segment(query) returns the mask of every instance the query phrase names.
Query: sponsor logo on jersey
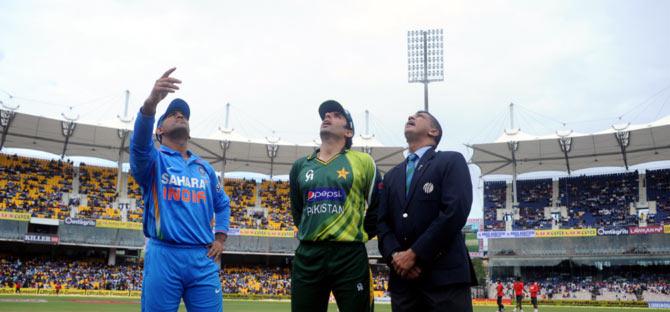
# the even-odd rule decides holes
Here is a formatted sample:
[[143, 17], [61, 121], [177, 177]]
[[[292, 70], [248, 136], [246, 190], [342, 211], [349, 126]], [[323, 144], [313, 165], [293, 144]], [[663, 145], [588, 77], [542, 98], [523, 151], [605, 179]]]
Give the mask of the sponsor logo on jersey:
[[307, 202], [310, 203], [325, 201], [334, 201], [342, 203], [345, 202], [346, 197], [345, 190], [338, 188], [315, 188], [307, 191]]
[[168, 201], [176, 201], [186, 203], [205, 203], [207, 200], [205, 190], [209, 181], [205, 179], [201, 179], [182, 175], [183, 176], [174, 175], [166, 173], [161, 174], [161, 183], [163, 184], [162, 191], [162, 199]]
[[206, 179], [201, 179], [187, 176], [183, 175], [179, 176], [180, 175], [174, 175], [166, 173], [161, 174], [161, 184], [168, 185], [183, 187], [202, 189], [206, 189], [207, 181]]

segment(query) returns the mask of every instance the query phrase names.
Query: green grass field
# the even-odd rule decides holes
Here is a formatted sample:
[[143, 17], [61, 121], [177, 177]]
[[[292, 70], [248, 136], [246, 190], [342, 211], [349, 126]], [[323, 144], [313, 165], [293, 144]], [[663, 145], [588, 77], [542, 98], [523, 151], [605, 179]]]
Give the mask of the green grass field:
[[[133, 299], [110, 297], [78, 297], [30, 296], [19, 296], [1, 295], [0, 300], [0, 311], [7, 312], [31, 312], [44, 311], [49, 312], [72, 311], [99, 311], [103, 312], [110, 311], [140, 311], [139, 299]], [[268, 302], [233, 300], [229, 299], [224, 301], [224, 311], [228, 312], [265, 311], [290, 311], [290, 303], [284, 302]], [[585, 307], [566, 307], [540, 306], [540, 312], [557, 312], [580, 311], [588, 312], [641, 311], [670, 312], [670, 309], [623, 308]], [[497, 309], [492, 306], [476, 306], [474, 312], [492, 312]], [[389, 304], [375, 304], [375, 311], [386, 312], [391, 310]], [[336, 306], [331, 304], [328, 311], [337, 311]], [[507, 306], [505, 311], [512, 311], [513, 307]], [[187, 311], [182, 304], [179, 311]], [[533, 311], [529, 305], [524, 311]]]
[[476, 233], [465, 233], [465, 240], [466, 246], [469, 252], [478, 252], [479, 250], [479, 242], [477, 239]]

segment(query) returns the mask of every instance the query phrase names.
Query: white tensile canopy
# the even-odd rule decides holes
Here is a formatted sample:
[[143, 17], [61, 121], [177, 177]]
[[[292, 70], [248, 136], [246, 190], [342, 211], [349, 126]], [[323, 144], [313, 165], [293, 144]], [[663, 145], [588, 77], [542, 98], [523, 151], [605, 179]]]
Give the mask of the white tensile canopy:
[[[92, 157], [110, 160], [120, 164], [128, 160], [128, 150], [130, 135], [132, 131], [132, 123], [125, 123], [118, 121], [101, 124], [68, 121], [67, 119], [56, 119], [5, 110], [1, 110], [0, 123], [1, 128], [0, 147], [32, 149], [64, 156], [77, 156]], [[274, 175], [288, 174], [292, 164], [296, 159], [309, 154], [317, 147], [316, 143], [300, 145], [271, 138], [259, 139], [248, 139], [234, 132], [223, 129], [215, 132], [205, 138], [191, 138], [190, 149], [208, 161], [218, 170], [227, 172], [236, 171], [243, 171]], [[374, 138], [358, 136], [354, 139], [353, 149], [360, 150], [370, 153], [381, 171], [386, 172], [403, 160], [404, 147], [385, 147]]]
[[635, 124], [615, 125], [608, 129], [596, 133], [588, 134], [558, 131], [553, 135], [539, 136], [531, 135], [518, 130], [506, 131], [493, 143], [466, 145], [473, 150], [471, 162], [480, 168], [482, 176], [494, 174], [504, 174], [516, 176], [517, 174], [540, 171], [565, 171], [569, 173], [575, 170], [598, 167], [626, 167], [656, 161], [670, 160], [670, 115], [659, 120], [646, 124]]

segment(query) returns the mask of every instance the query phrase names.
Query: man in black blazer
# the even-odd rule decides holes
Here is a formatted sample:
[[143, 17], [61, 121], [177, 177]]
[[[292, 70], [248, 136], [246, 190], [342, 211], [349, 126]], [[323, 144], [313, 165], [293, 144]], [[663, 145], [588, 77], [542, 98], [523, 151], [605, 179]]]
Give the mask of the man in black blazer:
[[442, 134], [441, 126], [435, 117], [426, 111], [420, 111], [408, 118], [405, 128], [405, 136], [409, 146], [409, 154], [406, 160], [389, 171], [384, 177], [379, 210], [378, 236], [381, 255], [391, 268], [389, 285], [393, 311], [472, 311], [470, 287], [477, 283], [462, 232], [471, 208], [472, 198], [472, 186], [467, 164], [463, 156], [456, 152], [436, 152], [435, 147], [439, 144]]

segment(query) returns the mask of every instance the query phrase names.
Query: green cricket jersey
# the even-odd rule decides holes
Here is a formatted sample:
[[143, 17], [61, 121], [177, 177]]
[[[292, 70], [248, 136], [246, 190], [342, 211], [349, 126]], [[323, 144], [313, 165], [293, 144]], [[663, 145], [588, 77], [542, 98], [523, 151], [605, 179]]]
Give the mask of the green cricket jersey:
[[298, 229], [298, 240], [303, 241], [342, 241], [365, 242], [376, 235], [379, 178], [374, 161], [368, 154], [350, 150], [344, 150], [325, 163], [317, 158], [318, 149], [313, 154], [299, 159], [294, 163], [290, 173], [290, 189], [291, 209], [294, 222]]

